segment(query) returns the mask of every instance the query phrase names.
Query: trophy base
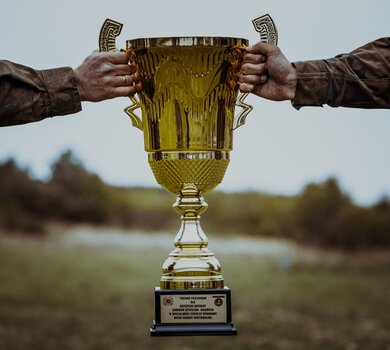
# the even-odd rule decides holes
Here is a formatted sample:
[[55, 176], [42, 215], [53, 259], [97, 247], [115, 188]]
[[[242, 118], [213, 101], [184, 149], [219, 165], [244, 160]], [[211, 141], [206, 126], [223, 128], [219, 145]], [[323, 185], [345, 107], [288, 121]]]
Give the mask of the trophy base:
[[162, 289], [155, 287], [155, 319], [150, 329], [150, 336], [184, 336], [207, 335], [237, 335], [237, 331], [232, 322], [231, 309], [231, 296], [230, 289], [226, 287], [222, 289], [184, 290], [174, 290]]

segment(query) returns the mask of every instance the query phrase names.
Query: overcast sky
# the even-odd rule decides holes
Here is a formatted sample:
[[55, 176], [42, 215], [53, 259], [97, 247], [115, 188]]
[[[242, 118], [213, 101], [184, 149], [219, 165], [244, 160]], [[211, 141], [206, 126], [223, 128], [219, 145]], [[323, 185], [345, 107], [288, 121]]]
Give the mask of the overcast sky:
[[[124, 23], [122, 34], [117, 40], [118, 47], [124, 47], [127, 39], [158, 36], [192, 36], [199, 35], [244, 37], [255, 43], [259, 38], [252, 25], [251, 20], [268, 12], [273, 17], [279, 32], [279, 46], [291, 61], [332, 57], [339, 53], [348, 52], [372, 40], [390, 34], [390, 0], [330, 0], [326, 1], [308, 0], [256, 0], [198, 0], [194, 1], [178, 0], [153, 1], [49, 0], [39, 1], [17, 0], [2, 0], [0, 15], [0, 59], [6, 59], [40, 69], [64, 66], [77, 67], [86, 56], [97, 48], [100, 28], [106, 17]], [[307, 182], [322, 181], [330, 176], [336, 176], [345, 190], [360, 204], [372, 204], [385, 194], [390, 194], [390, 110], [364, 110], [326, 107], [320, 108], [309, 107], [296, 111], [289, 102], [273, 102], [250, 96], [247, 101], [255, 107], [244, 126], [235, 131], [234, 150], [231, 154], [231, 162], [220, 190], [233, 191], [252, 189], [278, 194], [297, 194]], [[35, 177], [46, 178], [53, 160], [66, 149], [72, 149], [88, 169], [97, 173], [110, 184], [155, 186], [155, 181], [148, 165], [141, 132], [133, 127], [122, 110], [130, 104], [126, 97], [99, 103], [84, 103], [82, 111], [76, 115], [55, 118], [22, 126], [0, 128], [0, 162], [12, 156], [23, 166], [28, 166]]]

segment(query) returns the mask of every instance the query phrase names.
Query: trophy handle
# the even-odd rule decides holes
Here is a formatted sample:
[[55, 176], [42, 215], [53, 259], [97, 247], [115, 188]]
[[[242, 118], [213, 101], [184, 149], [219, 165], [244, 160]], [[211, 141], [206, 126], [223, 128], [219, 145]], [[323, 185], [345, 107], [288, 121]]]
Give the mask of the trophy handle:
[[[278, 41], [278, 34], [277, 29], [273, 20], [269, 14], [267, 14], [253, 20], [252, 22], [254, 26], [256, 31], [260, 33], [260, 40], [263, 42], [274, 45], [277, 45]], [[245, 124], [246, 116], [252, 111], [253, 107], [250, 105], [244, 102], [245, 98], [250, 94], [248, 93], [239, 93], [236, 104], [237, 106], [242, 108], [242, 111], [238, 115], [234, 117], [233, 130]]]
[[132, 103], [132, 105], [124, 109], [124, 112], [130, 117], [133, 126], [143, 131], [142, 120], [139, 116], [134, 113], [134, 109], [135, 110], [141, 107], [141, 104], [139, 99], [134, 95], [134, 96], [129, 97]]
[[99, 51], [104, 52], [115, 51], [119, 51], [116, 47], [116, 38], [121, 32], [123, 26], [124, 25], [120, 23], [110, 19], [106, 19], [101, 28], [99, 36]]
[[[116, 37], [120, 35], [123, 26], [124, 25], [120, 23], [111, 19], [106, 19], [101, 28], [99, 36], [99, 51], [104, 52], [114, 51], [118, 51], [116, 44]], [[141, 118], [134, 113], [134, 110], [141, 107], [139, 99], [135, 96], [128, 96], [133, 104], [125, 109], [124, 108], [125, 113], [130, 117], [133, 126], [143, 131], [142, 122]]]
[[245, 121], [248, 114], [253, 110], [252, 106], [244, 102], [245, 98], [250, 94], [248, 93], [239, 93], [235, 105], [243, 109], [238, 113], [239, 114], [234, 116], [233, 126], [233, 130], [234, 130], [241, 126], [245, 124]]

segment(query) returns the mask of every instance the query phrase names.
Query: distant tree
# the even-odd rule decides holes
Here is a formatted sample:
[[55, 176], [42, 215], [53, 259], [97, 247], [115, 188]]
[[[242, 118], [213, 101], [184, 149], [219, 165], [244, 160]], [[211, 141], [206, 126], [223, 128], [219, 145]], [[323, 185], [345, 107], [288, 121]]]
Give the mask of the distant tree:
[[52, 166], [52, 176], [49, 184], [51, 191], [52, 200], [56, 205], [52, 207], [54, 211], [53, 216], [63, 219], [79, 221], [87, 221], [97, 223], [102, 223], [106, 221], [110, 208], [108, 186], [95, 174], [88, 172], [74, 155], [71, 151], [66, 151], [56, 160]]
[[43, 218], [44, 212], [43, 203], [45, 199], [42, 194], [43, 187], [41, 182], [32, 179], [29, 174], [28, 170], [20, 168], [14, 160], [10, 159], [0, 165], [0, 225], [8, 229], [13, 230], [33, 231], [36, 232], [43, 230]]
[[310, 184], [306, 186], [301, 194], [297, 198], [297, 204], [293, 213], [292, 220], [293, 229], [292, 232], [294, 238], [320, 243], [331, 244], [340, 233], [337, 229], [336, 225], [339, 213], [346, 207], [351, 207], [352, 203], [348, 195], [342, 192], [335, 178], [330, 178], [321, 184]]
[[386, 196], [384, 196], [374, 205], [374, 209], [388, 213], [389, 213], [390, 209], [390, 197]]

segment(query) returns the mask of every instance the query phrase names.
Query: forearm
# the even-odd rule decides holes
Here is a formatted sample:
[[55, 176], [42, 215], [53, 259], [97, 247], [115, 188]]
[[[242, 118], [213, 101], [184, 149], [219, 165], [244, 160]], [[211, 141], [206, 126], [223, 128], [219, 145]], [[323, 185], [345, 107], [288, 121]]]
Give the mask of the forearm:
[[39, 71], [17, 64], [7, 61], [0, 61], [0, 126], [14, 125], [37, 121], [49, 117], [68, 114], [77, 112], [81, 110], [81, 104], [75, 79], [74, 74], [72, 69], [68, 67]]
[[325, 104], [334, 107], [342, 106], [346, 107], [367, 108], [390, 108], [390, 64], [389, 60], [390, 42], [390, 38], [383, 38], [355, 50], [349, 54], [339, 55], [332, 59], [296, 62], [294, 64], [297, 74], [297, 84], [295, 96], [292, 102], [294, 107], [298, 109], [303, 106], [321, 106]]

